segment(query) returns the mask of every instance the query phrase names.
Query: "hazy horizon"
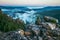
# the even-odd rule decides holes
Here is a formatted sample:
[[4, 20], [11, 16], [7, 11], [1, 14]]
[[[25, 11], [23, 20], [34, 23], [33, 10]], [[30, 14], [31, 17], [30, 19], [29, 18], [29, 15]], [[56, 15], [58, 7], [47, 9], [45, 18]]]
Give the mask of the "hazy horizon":
[[0, 6], [60, 6], [60, 0], [0, 0]]

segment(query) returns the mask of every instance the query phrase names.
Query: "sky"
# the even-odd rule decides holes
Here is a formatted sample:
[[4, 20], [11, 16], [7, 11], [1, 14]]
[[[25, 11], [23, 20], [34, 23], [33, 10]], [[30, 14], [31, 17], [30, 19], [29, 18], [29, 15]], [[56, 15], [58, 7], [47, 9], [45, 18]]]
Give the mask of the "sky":
[[6, 6], [60, 6], [60, 0], [0, 0], [0, 7], [1, 5]]

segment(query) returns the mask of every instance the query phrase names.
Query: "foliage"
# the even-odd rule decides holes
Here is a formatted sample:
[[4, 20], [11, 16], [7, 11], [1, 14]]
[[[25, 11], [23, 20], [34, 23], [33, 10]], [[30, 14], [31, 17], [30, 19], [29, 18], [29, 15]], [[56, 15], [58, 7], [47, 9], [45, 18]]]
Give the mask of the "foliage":
[[[54, 18], [50, 17], [47, 16], [47, 17], [44, 17], [44, 19], [46, 22], [58, 23], [58, 20]], [[48, 17], [48, 18], [47, 17]]]
[[50, 21], [53, 23], [57, 23], [58, 22], [54, 19]]
[[17, 20], [19, 19], [14, 20], [10, 17], [5, 14], [4, 15], [0, 9], [0, 31], [4, 32], [13, 31], [19, 29], [24, 29], [25, 24], [23, 24], [25, 23], [21, 21], [23, 20]]
[[58, 28], [60, 28], [60, 24], [57, 24]]
[[35, 22], [35, 24], [39, 25], [41, 21], [40, 17], [38, 15]]

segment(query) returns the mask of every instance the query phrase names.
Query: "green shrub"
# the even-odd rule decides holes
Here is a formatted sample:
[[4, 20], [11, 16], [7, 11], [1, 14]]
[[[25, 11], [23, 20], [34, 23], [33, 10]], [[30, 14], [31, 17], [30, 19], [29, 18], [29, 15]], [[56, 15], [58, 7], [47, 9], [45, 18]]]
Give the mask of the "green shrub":
[[2, 11], [0, 9], [0, 31], [4, 32], [13, 31], [19, 29], [24, 29], [25, 25], [23, 21], [22, 23], [22, 21], [17, 19], [15, 20], [14, 20], [10, 17], [5, 14], [2, 14]]
[[55, 19], [53, 19], [49, 21], [53, 22], [51, 23], [57, 23]]
[[35, 23], [35, 24], [40, 25], [41, 20], [40, 17], [41, 16], [37, 16]]
[[44, 20], [47, 22], [58, 23], [58, 20], [52, 17], [46, 16], [45, 15]]

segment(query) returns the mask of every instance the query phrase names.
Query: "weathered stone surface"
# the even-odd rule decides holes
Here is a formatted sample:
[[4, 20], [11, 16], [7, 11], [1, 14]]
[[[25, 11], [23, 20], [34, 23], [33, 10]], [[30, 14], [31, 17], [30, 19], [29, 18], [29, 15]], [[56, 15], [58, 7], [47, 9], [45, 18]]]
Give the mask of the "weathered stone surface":
[[43, 24], [41, 25], [47, 29], [51, 29], [52, 30], [56, 28], [56, 24], [52, 23], [47, 22], [43, 23], [41, 23]]
[[[60, 40], [60, 28], [56, 25], [58, 24], [55, 24], [59, 22], [55, 21], [57, 22], [55, 23], [49, 22], [42, 22], [38, 25], [34, 24], [27, 24], [25, 30], [19, 29], [21, 30], [13, 31], [5, 33], [0, 32], [0, 40]], [[49, 17], [48, 16], [48, 20], [55, 20], [53, 19]]]
[[58, 19], [52, 17], [46, 16], [44, 16], [45, 21], [54, 23], [58, 23]]

